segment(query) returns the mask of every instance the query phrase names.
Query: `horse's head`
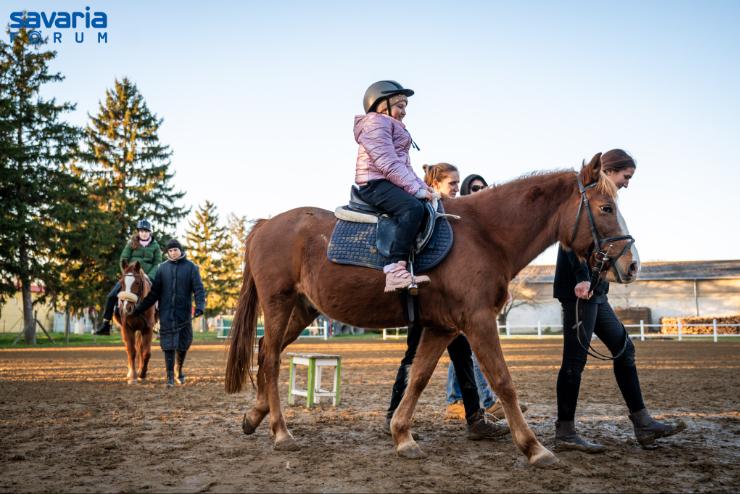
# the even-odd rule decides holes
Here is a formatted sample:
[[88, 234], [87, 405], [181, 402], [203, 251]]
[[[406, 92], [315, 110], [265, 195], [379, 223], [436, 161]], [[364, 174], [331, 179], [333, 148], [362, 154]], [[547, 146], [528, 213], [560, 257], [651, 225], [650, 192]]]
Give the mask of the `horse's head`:
[[633, 239], [629, 234], [626, 224], [619, 211], [617, 201], [617, 188], [602, 171], [601, 153], [597, 153], [588, 164], [584, 164], [574, 181], [574, 200], [564, 221], [564, 235], [568, 235], [565, 245], [570, 248], [581, 258], [587, 258], [591, 269], [598, 269], [599, 273], [611, 281], [622, 283], [632, 283], [636, 278], [640, 270], [639, 258]]
[[144, 275], [139, 261], [130, 264], [124, 260], [122, 264], [123, 271], [120, 281], [122, 289], [118, 296], [119, 300], [123, 305], [122, 312], [128, 315], [132, 314], [135, 304], [145, 295], [144, 290], [145, 286]]

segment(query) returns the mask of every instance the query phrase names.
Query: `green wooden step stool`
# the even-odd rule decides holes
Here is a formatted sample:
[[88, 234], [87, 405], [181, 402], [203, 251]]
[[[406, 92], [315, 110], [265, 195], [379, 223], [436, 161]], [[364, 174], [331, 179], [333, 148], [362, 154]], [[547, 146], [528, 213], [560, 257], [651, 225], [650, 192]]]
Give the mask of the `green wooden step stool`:
[[[287, 353], [290, 358], [289, 376], [289, 390], [288, 403], [291, 405], [295, 404], [295, 396], [299, 396], [306, 397], [306, 406], [310, 407], [319, 402], [321, 397], [330, 397], [334, 406], [338, 405], [340, 401], [341, 373], [341, 357], [338, 355], [333, 355], [310, 353]], [[296, 387], [296, 365], [304, 365], [308, 367], [307, 385], [307, 389], [300, 389]], [[334, 367], [334, 380], [332, 390], [321, 389], [322, 379], [322, 369], [325, 367]]]

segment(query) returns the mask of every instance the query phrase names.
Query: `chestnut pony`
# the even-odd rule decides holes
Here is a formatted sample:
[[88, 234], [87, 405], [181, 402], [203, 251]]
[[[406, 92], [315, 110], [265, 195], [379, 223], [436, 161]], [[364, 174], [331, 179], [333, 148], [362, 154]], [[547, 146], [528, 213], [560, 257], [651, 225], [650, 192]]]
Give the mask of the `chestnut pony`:
[[114, 319], [121, 328], [122, 339], [125, 345], [128, 359], [128, 371], [127, 378], [128, 384], [142, 382], [146, 378], [151, 351], [151, 344], [156, 316], [154, 305], [140, 316], [131, 315], [136, 304], [142, 300], [150, 292], [151, 286], [150, 282], [144, 273], [138, 260], [130, 265], [124, 261], [123, 266], [124, 270], [120, 281], [122, 289], [118, 296], [118, 313], [114, 315]]
[[[627, 233], [617, 212], [616, 189], [601, 171], [601, 154], [597, 155], [577, 173], [572, 170], [533, 174], [479, 193], [443, 202], [446, 212], [462, 217], [453, 221], [455, 243], [447, 258], [429, 273], [433, 282], [419, 291], [420, 321], [425, 328], [411, 370], [407, 390], [391, 421], [391, 428], [397, 454], [411, 459], [425, 456], [411, 436], [410, 424], [416, 404], [446, 346], [463, 331], [504, 408], [515, 445], [526, 455], [530, 464], [545, 466], [558, 459], [538, 441], [520, 411], [517, 395], [501, 349], [495, 317], [506, 301], [509, 281], [547, 247], [558, 241], [584, 258], [594, 242], [590, 222], [601, 237], [619, 237]], [[264, 313], [265, 334], [259, 343], [256, 404], [243, 416], [243, 431], [251, 435], [269, 412], [275, 450], [298, 450], [283, 416], [277, 387], [281, 353], [319, 313], [361, 327], [398, 327], [407, 323], [398, 295], [383, 293], [385, 275], [379, 270], [333, 264], [327, 259], [327, 247], [336, 219], [331, 212], [315, 208], [297, 208], [256, 224], [247, 238], [243, 283], [231, 333], [225, 383], [228, 394], [241, 391], [248, 377], [255, 384], [250, 370], [258, 313]], [[623, 281], [637, 273], [630, 247], [616, 262], [626, 274]], [[580, 214], [583, 199], [587, 197], [592, 214]], [[629, 241], [618, 240], [617, 250]], [[586, 188], [581, 194], [578, 181]]]

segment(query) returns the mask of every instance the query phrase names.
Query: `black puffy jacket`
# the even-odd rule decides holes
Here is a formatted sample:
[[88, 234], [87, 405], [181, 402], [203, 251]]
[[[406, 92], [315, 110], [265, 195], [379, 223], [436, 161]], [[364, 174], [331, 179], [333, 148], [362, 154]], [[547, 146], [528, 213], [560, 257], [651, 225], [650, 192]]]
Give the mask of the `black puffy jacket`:
[[[587, 263], [580, 261], [573, 251], [567, 251], [561, 246], [559, 246], [555, 273], [553, 285], [553, 297], [563, 301], [575, 301], [576, 298], [574, 290], [577, 283], [584, 281], [590, 281], [590, 273]], [[601, 279], [593, 290], [593, 294], [590, 301], [594, 303], [601, 303], [605, 301], [609, 288], [609, 282]]]
[[205, 311], [205, 293], [198, 267], [183, 254], [179, 259], [166, 261], [159, 266], [150, 292], [136, 309], [143, 312], [155, 303], [159, 301], [160, 332], [176, 331], [187, 327], [192, 317], [192, 311], [193, 295], [195, 299], [196, 310]]

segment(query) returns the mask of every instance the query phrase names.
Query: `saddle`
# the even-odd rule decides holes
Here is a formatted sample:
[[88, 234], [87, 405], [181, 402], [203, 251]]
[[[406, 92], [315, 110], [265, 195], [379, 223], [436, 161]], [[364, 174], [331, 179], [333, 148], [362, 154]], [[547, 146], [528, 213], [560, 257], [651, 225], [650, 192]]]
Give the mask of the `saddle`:
[[[398, 226], [395, 220], [383, 211], [367, 203], [359, 196], [357, 186], [352, 186], [349, 205], [339, 207], [334, 211], [337, 221], [329, 245], [327, 253], [329, 260], [336, 263], [368, 267], [381, 270], [385, 265], [390, 263], [390, 252], [395, 241]], [[453, 233], [447, 218], [456, 216], [446, 214], [441, 202], [436, 201], [424, 202], [425, 216], [414, 243], [412, 258], [415, 273], [420, 273], [432, 269], [446, 257], [453, 244]]]

